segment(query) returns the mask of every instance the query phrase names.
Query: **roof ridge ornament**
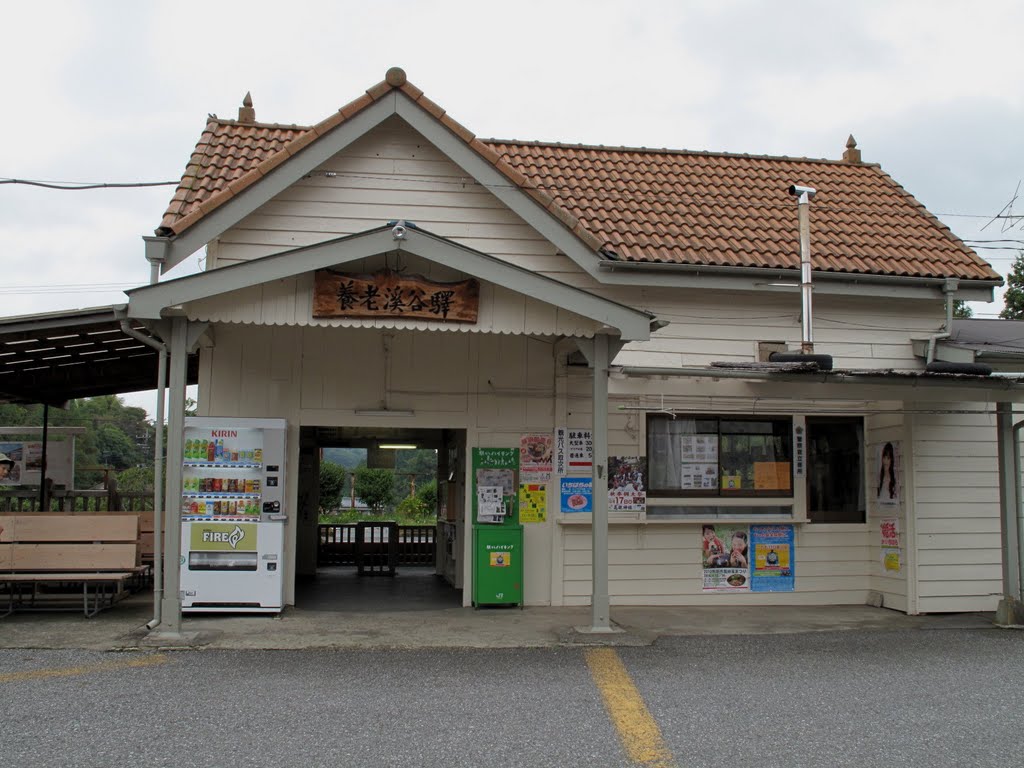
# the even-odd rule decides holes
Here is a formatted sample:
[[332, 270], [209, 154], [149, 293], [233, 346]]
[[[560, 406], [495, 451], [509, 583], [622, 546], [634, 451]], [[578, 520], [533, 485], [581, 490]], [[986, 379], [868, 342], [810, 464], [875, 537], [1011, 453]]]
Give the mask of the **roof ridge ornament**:
[[247, 91], [243, 99], [242, 104], [238, 112], [238, 122], [245, 123], [255, 123], [255, 111], [253, 107], [253, 103], [251, 93]]
[[861, 152], [857, 147], [857, 143], [852, 134], [850, 134], [846, 143], [846, 150], [843, 154], [843, 161], [849, 163], [862, 163]]
[[390, 67], [385, 74], [385, 81], [393, 87], [398, 88], [405, 84], [407, 81], [407, 77], [405, 71], [399, 67]]

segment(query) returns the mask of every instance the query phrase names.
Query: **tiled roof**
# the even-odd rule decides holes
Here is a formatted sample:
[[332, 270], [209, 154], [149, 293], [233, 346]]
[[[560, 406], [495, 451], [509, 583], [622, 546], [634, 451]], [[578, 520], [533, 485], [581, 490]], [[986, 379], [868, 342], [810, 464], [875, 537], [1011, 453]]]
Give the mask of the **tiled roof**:
[[920, 277], [947, 277], [1001, 281], [1000, 276], [875, 164], [855, 162], [637, 148], [603, 147], [478, 139], [408, 82], [401, 70], [390, 70], [386, 80], [314, 127], [224, 120], [211, 116], [161, 224], [160, 234], [178, 234], [309, 144], [395, 88], [404, 92], [556, 217], [593, 249], [610, 259], [635, 262], [799, 269], [797, 207], [787, 188], [793, 184], [812, 186], [819, 190], [811, 205], [812, 260], [815, 270]]

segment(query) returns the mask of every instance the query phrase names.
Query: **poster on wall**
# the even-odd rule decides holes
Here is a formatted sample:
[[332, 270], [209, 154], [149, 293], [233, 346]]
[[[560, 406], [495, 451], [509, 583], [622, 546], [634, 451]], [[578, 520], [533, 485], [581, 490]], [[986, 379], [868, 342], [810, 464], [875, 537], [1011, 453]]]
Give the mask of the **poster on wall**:
[[571, 429], [568, 433], [566, 445], [567, 455], [567, 474], [591, 473], [593, 464], [593, 438], [591, 430]]
[[886, 518], [880, 521], [881, 555], [882, 568], [888, 573], [895, 574], [900, 573], [901, 569], [900, 535], [898, 518]]
[[749, 527], [745, 525], [715, 524], [704, 524], [702, 528], [702, 551], [703, 591], [750, 591], [750, 534]]
[[[0, 462], [0, 486], [39, 485], [42, 477], [42, 441], [24, 441], [0, 440], [0, 452], [8, 460]], [[47, 443], [47, 475], [57, 487], [73, 488], [73, 440], [60, 440]]]
[[521, 523], [544, 523], [547, 519], [547, 484], [519, 484], [519, 519]]
[[787, 524], [777, 525], [754, 525], [750, 526], [751, 548], [753, 555], [751, 581], [751, 592], [792, 592], [795, 588], [795, 547], [794, 526]]
[[608, 504], [609, 512], [642, 511], [646, 510], [646, 457], [631, 456], [627, 457], [618, 457], [610, 456], [608, 468]]
[[520, 447], [519, 468], [524, 480], [528, 479], [543, 483], [549, 479], [553, 470], [553, 454], [554, 442], [552, 434], [527, 434], [520, 437]]
[[573, 513], [585, 513], [589, 514], [593, 512], [593, 480], [589, 477], [571, 478], [567, 477], [560, 480], [560, 510], [562, 514]]
[[875, 478], [876, 482], [875, 488], [878, 505], [889, 506], [898, 506], [900, 502], [900, 486], [899, 481], [900, 473], [901, 447], [899, 441], [892, 441], [876, 446]]

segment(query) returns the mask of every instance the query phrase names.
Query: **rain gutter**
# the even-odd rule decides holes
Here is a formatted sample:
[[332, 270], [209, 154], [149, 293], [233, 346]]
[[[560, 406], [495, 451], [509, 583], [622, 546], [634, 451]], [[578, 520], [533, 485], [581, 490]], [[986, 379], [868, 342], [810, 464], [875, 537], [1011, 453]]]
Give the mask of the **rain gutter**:
[[155, 420], [154, 461], [154, 617], [146, 626], [151, 630], [161, 622], [161, 602], [163, 594], [163, 540], [162, 536], [163, 520], [163, 467], [164, 417], [168, 352], [165, 344], [137, 331], [131, 327], [127, 319], [119, 318], [122, 332], [158, 351], [157, 411]]

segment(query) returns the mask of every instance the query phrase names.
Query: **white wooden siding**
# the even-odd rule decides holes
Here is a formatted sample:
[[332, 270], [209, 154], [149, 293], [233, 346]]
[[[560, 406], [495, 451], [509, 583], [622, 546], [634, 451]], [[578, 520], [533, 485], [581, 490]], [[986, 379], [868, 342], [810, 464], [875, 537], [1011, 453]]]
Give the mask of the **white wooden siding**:
[[[913, 416], [913, 464], [917, 533], [919, 610], [923, 612], [974, 611], [994, 611], [1002, 592], [1002, 559], [995, 414], [918, 414]], [[994, 405], [982, 403], [947, 403], [947, 410], [994, 410]]]
[[335, 156], [310, 176], [277, 195], [219, 238], [219, 246], [211, 268], [375, 228], [395, 219], [406, 219], [436, 234], [542, 274], [559, 277], [582, 274], [580, 269], [487, 190], [402, 121], [394, 117]]
[[[869, 574], [867, 533], [863, 526], [798, 526], [795, 545], [796, 589], [793, 593], [702, 592], [700, 524], [666, 524], [649, 523], [645, 525], [613, 524], [609, 537], [609, 592], [612, 605], [797, 605], [864, 604], [869, 588]], [[591, 534], [589, 526], [573, 525], [564, 534], [563, 568], [565, 605], [587, 605], [591, 591]]]

